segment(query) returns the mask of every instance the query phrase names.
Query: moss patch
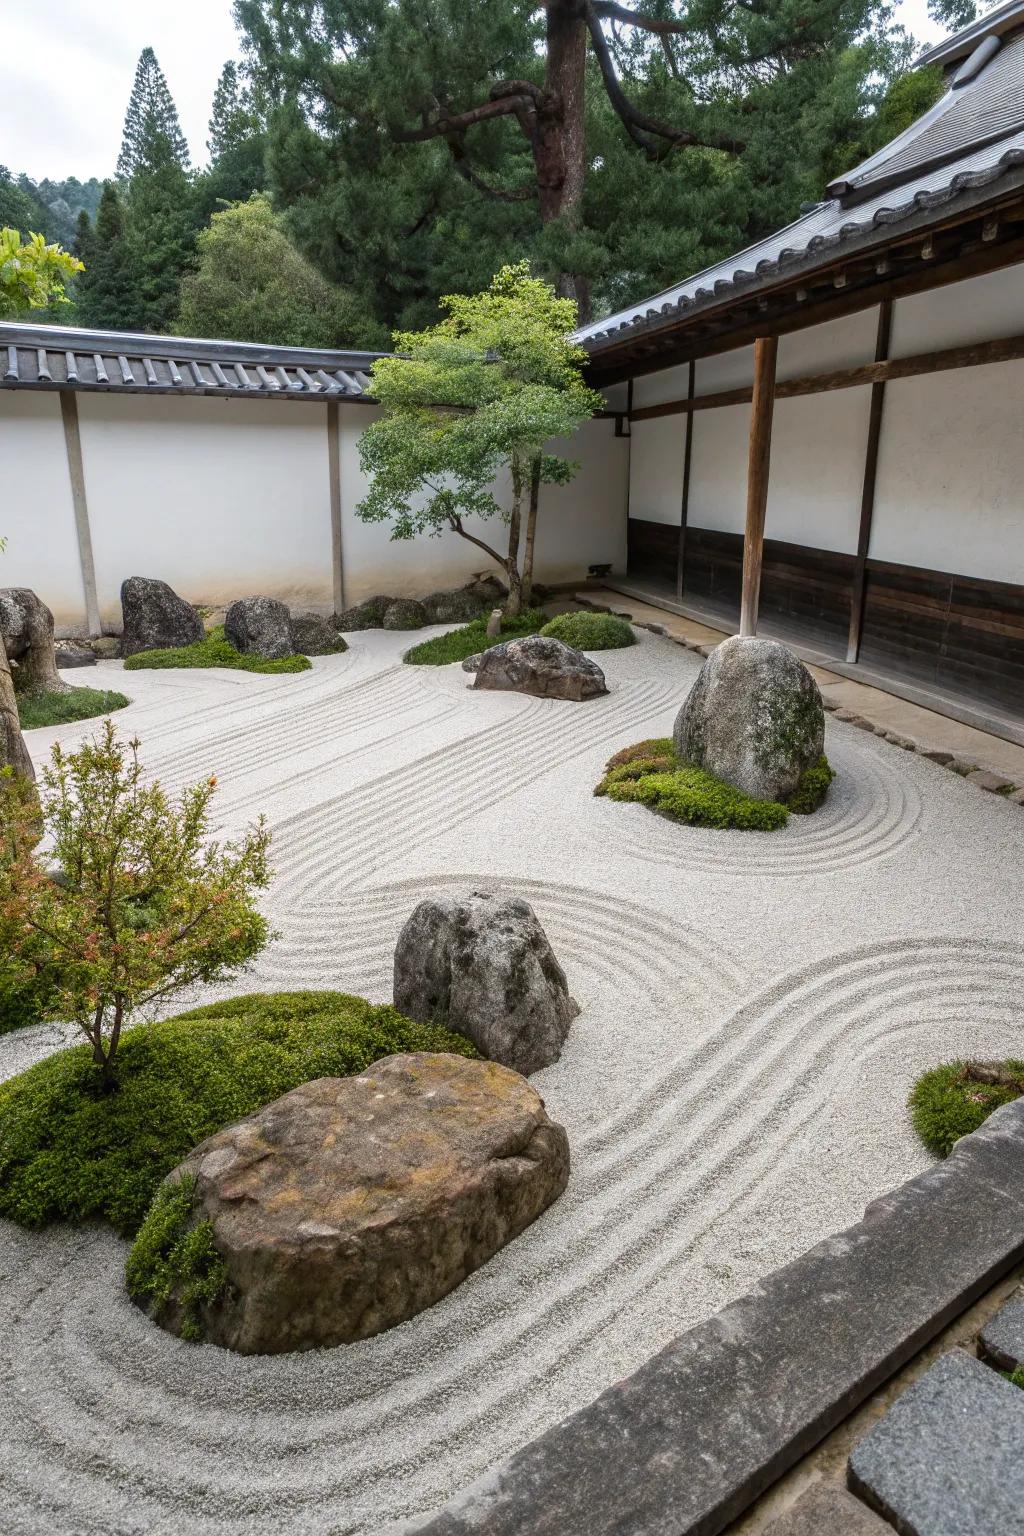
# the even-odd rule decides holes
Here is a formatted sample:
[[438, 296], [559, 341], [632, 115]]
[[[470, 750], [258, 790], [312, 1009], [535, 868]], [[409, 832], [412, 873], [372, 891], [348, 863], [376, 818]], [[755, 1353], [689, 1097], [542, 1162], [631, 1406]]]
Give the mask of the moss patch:
[[75, 687], [67, 691], [18, 695], [17, 700], [20, 723], [23, 730], [52, 726], [109, 714], [128, 705], [130, 701], [124, 694], [111, 690], [101, 690], [85, 687]]
[[426, 641], [410, 649], [403, 658], [408, 664], [440, 666], [458, 662], [510, 639], [539, 632], [545, 621], [545, 614], [540, 609], [528, 611], [514, 619], [503, 619], [501, 633], [495, 637], [488, 637], [486, 632], [487, 620], [481, 619]]
[[834, 775], [824, 756], [803, 776], [789, 804], [754, 799], [677, 756], [672, 738], [648, 739], [621, 750], [608, 760], [604, 776], [593, 792], [617, 801], [641, 803], [672, 818], [693, 825], [749, 830], [770, 831], [786, 825], [790, 809], [799, 814], [808, 814], [822, 804]]
[[447, 1051], [475, 1057], [470, 1041], [441, 1027], [413, 1023], [388, 1006], [375, 1006], [357, 997], [326, 991], [245, 996], [125, 1031], [118, 1051], [116, 1090], [105, 1093], [88, 1044], [57, 1052], [0, 1086], [0, 1214], [30, 1227], [56, 1220], [108, 1219], [122, 1234], [136, 1231], [159, 1184], [196, 1143], [312, 1078], [355, 1074], [383, 1056], [406, 1051]]
[[202, 1308], [216, 1304], [228, 1286], [228, 1270], [214, 1243], [213, 1224], [209, 1220], [191, 1224], [195, 1192], [195, 1179], [184, 1178], [160, 1186], [127, 1258], [125, 1275], [129, 1296], [153, 1316], [161, 1315], [174, 1295], [176, 1305], [182, 1309], [181, 1337], [196, 1342], [203, 1339]]
[[636, 636], [630, 624], [616, 616], [587, 611], [565, 612], [546, 623], [540, 631], [543, 636], [555, 638], [579, 650], [593, 651], [627, 647], [636, 644]]
[[213, 628], [201, 641], [185, 647], [150, 650], [139, 652], [123, 661], [125, 670], [180, 668], [200, 668], [223, 667], [255, 673], [276, 674], [296, 673], [309, 669], [311, 664], [308, 658], [300, 655], [270, 660], [255, 655], [240, 653], [225, 637], [223, 625]]
[[1011, 1059], [997, 1065], [1001, 1080], [996, 1082], [979, 1081], [971, 1075], [971, 1064], [961, 1061], [946, 1063], [929, 1070], [918, 1079], [910, 1095], [909, 1106], [914, 1129], [926, 1147], [937, 1156], [945, 1158], [960, 1138], [979, 1128], [994, 1110], [1024, 1094], [1024, 1061]]

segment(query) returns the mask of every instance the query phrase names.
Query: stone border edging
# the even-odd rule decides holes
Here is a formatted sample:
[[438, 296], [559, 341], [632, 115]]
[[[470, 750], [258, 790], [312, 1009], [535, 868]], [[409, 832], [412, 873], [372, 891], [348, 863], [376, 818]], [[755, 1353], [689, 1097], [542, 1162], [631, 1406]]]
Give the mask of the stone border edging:
[[960, 1141], [948, 1159], [868, 1206], [863, 1219], [764, 1279], [753, 1291], [681, 1337], [579, 1412], [544, 1433], [425, 1521], [405, 1527], [410, 1536], [683, 1536], [715, 1536], [979, 1296], [1024, 1257], [1024, 1099], [997, 1110], [978, 1131]]

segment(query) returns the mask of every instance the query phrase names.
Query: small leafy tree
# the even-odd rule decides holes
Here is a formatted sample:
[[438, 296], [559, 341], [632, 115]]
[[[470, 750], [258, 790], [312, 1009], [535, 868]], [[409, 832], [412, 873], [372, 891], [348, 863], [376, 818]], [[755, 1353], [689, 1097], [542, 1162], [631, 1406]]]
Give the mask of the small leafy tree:
[[[0, 943], [7, 953], [7, 986], [14, 991], [19, 963], [27, 986], [48, 980], [47, 1016], [73, 1020], [89, 1041], [105, 1087], [113, 1086], [115, 1058], [122, 1029], [142, 1008], [193, 984], [223, 979], [261, 949], [269, 938], [266, 922], [255, 906], [253, 893], [267, 885], [269, 833], [262, 819], [239, 841], [220, 844], [208, 840], [209, 808], [217, 780], [213, 778], [185, 790], [173, 806], [158, 783], [145, 783], [136, 740], [123, 744], [108, 719], [99, 738], [68, 755], [57, 745], [43, 774], [38, 811], [10, 777], [0, 799]], [[35, 852], [39, 816], [59, 867], [55, 878]]]
[[[392, 521], [395, 540], [451, 530], [481, 549], [503, 569], [510, 590], [506, 611], [513, 616], [529, 604], [541, 484], [569, 482], [579, 466], [544, 450], [552, 438], [570, 435], [602, 405], [601, 397], [584, 384], [580, 370], [586, 354], [568, 339], [576, 320], [576, 302], [558, 297], [550, 284], [531, 276], [528, 263], [501, 268], [486, 291], [472, 296], [450, 295], [440, 300], [448, 316], [438, 324], [420, 332], [394, 334], [397, 355], [376, 361], [371, 389], [384, 414], [367, 429], [360, 442], [361, 463], [373, 484], [356, 511], [366, 521]], [[486, 518], [502, 515], [508, 522], [508, 548], [502, 553], [465, 526], [466, 517]], [[511, 509], [506, 512], [496, 498], [494, 481], [504, 470], [511, 480]], [[523, 568], [518, 564], [526, 508]]]
[[68, 303], [65, 291], [67, 281], [83, 268], [83, 264], [55, 243], [47, 243], [42, 234], [30, 233], [24, 241], [18, 230], [4, 226], [0, 231], [0, 319], [31, 309], [45, 308], [54, 303]]

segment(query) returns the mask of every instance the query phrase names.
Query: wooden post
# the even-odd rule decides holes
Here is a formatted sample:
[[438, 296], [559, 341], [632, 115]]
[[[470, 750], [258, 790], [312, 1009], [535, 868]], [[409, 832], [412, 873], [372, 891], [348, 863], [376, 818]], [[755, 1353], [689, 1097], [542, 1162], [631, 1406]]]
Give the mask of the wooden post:
[[754, 376], [748, 462], [748, 477], [740, 623], [740, 635], [756, 634], [763, 553], [763, 538], [768, 488], [778, 337], [758, 337], [754, 345]]
[[342, 534], [342, 511], [340, 457], [339, 408], [338, 401], [327, 401], [327, 440], [329, 460], [329, 490], [331, 525], [332, 563], [332, 591], [334, 611], [338, 615], [344, 608], [344, 580]]
[[[685, 583], [685, 550], [688, 515], [688, 508], [692, 458], [692, 443], [694, 427], [694, 412], [687, 412], [685, 436], [681, 505], [681, 517], [677, 561], [676, 586], [676, 601], [682, 603]], [[696, 363], [692, 359], [689, 364], [688, 383], [688, 399], [692, 401], [695, 391], [695, 381]]]
[[68, 466], [85, 604], [87, 629], [90, 636], [97, 637], [101, 634], [101, 623], [86, 494], [79, 422], [75, 392], [69, 388], [59, 391], [61, 413]]
[[[872, 384], [856, 563], [852, 582], [847, 657], [848, 664], [858, 661], [862, 633], [866, 579], [866, 562], [870, 540], [875, 498], [878, 456], [883, 415], [885, 380]], [[887, 361], [889, 352], [892, 317], [892, 300], [886, 299], [880, 304], [876, 339], [875, 362]]]

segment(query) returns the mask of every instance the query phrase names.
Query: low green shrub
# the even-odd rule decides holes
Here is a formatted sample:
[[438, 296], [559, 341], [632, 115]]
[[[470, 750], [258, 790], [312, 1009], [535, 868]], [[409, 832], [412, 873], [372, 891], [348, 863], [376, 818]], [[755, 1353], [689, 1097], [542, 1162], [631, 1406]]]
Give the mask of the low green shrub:
[[487, 619], [483, 618], [423, 642], [407, 651], [403, 659], [408, 664], [440, 666], [458, 662], [507, 640], [538, 632], [544, 624], [546, 617], [542, 610], [529, 610], [515, 618], [502, 620], [501, 634], [491, 638], [486, 634]]
[[647, 739], [622, 749], [609, 758], [604, 776], [593, 793], [619, 801], [640, 803], [691, 825], [771, 831], [785, 825], [790, 811], [807, 815], [821, 804], [835, 775], [824, 757], [805, 773], [788, 804], [755, 799], [678, 757], [671, 737]]
[[212, 1222], [208, 1220], [189, 1226], [195, 1190], [195, 1178], [185, 1178], [159, 1187], [127, 1257], [125, 1275], [129, 1295], [152, 1315], [160, 1314], [176, 1291], [183, 1314], [181, 1337], [197, 1343], [204, 1335], [201, 1319], [201, 1307], [215, 1304], [228, 1285], [228, 1269], [214, 1242]]
[[73, 687], [69, 691], [17, 695], [17, 700], [20, 723], [23, 730], [52, 726], [109, 714], [128, 705], [130, 701], [124, 694], [111, 690], [101, 690], [85, 687]]
[[912, 1123], [917, 1134], [928, 1149], [938, 1157], [946, 1157], [960, 1138], [979, 1128], [994, 1110], [1024, 1094], [1024, 1061], [1011, 1059], [997, 1065], [998, 1080], [990, 1083], [972, 1075], [972, 1064], [961, 1061], [945, 1063], [927, 1071], [915, 1082], [909, 1101]]
[[563, 613], [550, 620], [540, 631], [542, 635], [555, 638], [579, 650], [594, 651], [628, 647], [636, 644], [636, 637], [631, 625], [624, 620], [613, 615], [582, 610]]
[[354, 1074], [385, 1055], [410, 1051], [446, 1051], [468, 1056], [477, 1054], [468, 1040], [439, 1026], [414, 1024], [389, 1006], [377, 1006], [347, 994], [325, 991], [243, 996], [126, 1030], [121, 1038], [113, 1086], [106, 1090], [88, 1044], [61, 1050], [0, 1085], [0, 1214], [30, 1227], [56, 1220], [108, 1219], [122, 1234], [136, 1231], [161, 1181], [199, 1141], [313, 1078]]
[[241, 653], [226, 639], [223, 626], [216, 626], [201, 641], [183, 647], [142, 651], [126, 659], [123, 664], [126, 670], [177, 668], [202, 668], [221, 667], [257, 673], [278, 674], [296, 673], [309, 669], [311, 664], [307, 657], [299, 655], [269, 660], [256, 655]]

